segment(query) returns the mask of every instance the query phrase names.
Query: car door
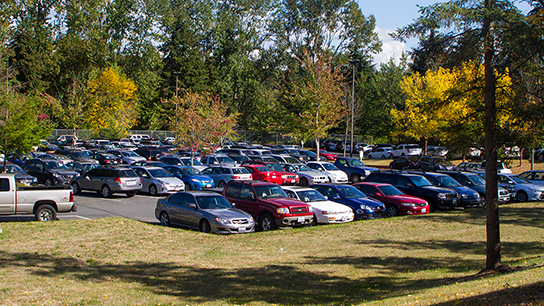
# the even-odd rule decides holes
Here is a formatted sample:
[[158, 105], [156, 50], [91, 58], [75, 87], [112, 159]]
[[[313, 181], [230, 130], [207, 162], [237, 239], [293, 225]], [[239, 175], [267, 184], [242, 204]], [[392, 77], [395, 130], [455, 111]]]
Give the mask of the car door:
[[[192, 194], [185, 194], [184, 200], [182, 205], [183, 213], [181, 217], [184, 224], [190, 227], [194, 228], [198, 228], [201, 216], [200, 208], [199, 210], [196, 200]], [[194, 207], [191, 206], [194, 205]]]
[[151, 183], [152, 178], [149, 173], [145, 169], [141, 168], [135, 168], [134, 170], [139, 177], [141, 178], [142, 186], [142, 190], [148, 190]]
[[166, 209], [169, 215], [171, 222], [177, 224], [185, 225], [182, 220], [183, 220], [183, 217], [182, 217], [185, 213], [185, 207], [183, 206], [185, 195], [184, 193], [177, 193], [168, 197], [168, 208]]
[[11, 214], [15, 212], [15, 198], [16, 194], [15, 190], [15, 186], [11, 186], [9, 178], [0, 178], [0, 214]]

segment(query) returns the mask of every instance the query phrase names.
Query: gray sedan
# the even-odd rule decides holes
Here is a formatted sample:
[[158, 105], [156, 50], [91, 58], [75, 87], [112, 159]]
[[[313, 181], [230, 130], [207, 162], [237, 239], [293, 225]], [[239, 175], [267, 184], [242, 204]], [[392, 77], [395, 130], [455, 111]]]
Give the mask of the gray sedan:
[[179, 192], [157, 201], [157, 205], [155, 211], [155, 216], [163, 226], [169, 226], [174, 224], [199, 230], [203, 232], [209, 232], [225, 234], [254, 232], [255, 228], [255, 223], [253, 217], [249, 214], [239, 209], [233, 207], [226, 198], [219, 194], [211, 192], [199, 191], [193, 191], [189, 192]]
[[158, 194], [168, 193], [181, 191], [185, 190], [185, 186], [184, 182], [180, 179], [175, 177], [169, 172], [163, 168], [159, 167], [134, 167], [134, 172], [140, 177], [143, 186], [141, 190], [147, 192], [151, 195], [154, 196]]

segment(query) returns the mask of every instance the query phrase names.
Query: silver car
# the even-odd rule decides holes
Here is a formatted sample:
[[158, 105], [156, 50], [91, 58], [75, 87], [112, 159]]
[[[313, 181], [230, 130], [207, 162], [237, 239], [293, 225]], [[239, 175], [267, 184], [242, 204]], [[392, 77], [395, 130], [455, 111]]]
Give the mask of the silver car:
[[214, 181], [215, 185], [219, 188], [225, 187], [226, 183], [232, 180], [251, 180], [253, 179], [252, 175], [246, 168], [242, 167], [211, 167], [202, 171], [201, 174], [211, 177]]
[[117, 168], [99, 167], [90, 170], [82, 176], [75, 177], [71, 182], [71, 185], [75, 195], [84, 190], [96, 191], [106, 198], [111, 197], [113, 193], [125, 193], [128, 197], [132, 197], [143, 187], [140, 179], [132, 169], [121, 167]]
[[298, 174], [300, 177], [299, 185], [306, 186], [313, 184], [329, 183], [328, 176], [322, 172], [314, 170], [303, 164], [291, 164], [281, 163], [280, 166], [286, 171]]
[[157, 205], [155, 211], [155, 216], [163, 226], [169, 226], [173, 224], [179, 225], [199, 230], [203, 232], [209, 232], [225, 234], [238, 233], [246, 233], [255, 231], [255, 221], [251, 215], [239, 209], [233, 207], [226, 198], [219, 194], [211, 192], [197, 191], [179, 192], [157, 201]]
[[159, 167], [133, 167], [135, 173], [140, 177], [143, 186], [141, 191], [147, 192], [153, 196], [159, 194], [176, 192], [185, 190], [185, 186], [184, 182], [180, 179], [175, 177], [168, 171], [163, 168]]

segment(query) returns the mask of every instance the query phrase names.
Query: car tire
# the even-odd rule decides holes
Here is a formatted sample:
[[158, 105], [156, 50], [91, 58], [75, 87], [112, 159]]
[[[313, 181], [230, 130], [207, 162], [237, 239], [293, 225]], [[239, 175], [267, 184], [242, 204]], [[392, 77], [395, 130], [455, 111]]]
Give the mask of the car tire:
[[77, 182], [73, 182], [71, 185], [72, 187], [73, 193], [76, 194], [76, 195], [81, 193], [81, 189], [78, 183]]
[[303, 186], [308, 186], [308, 181], [307, 179], [303, 177], [303, 178], [300, 179], [300, 185]]
[[522, 191], [518, 191], [516, 194], [516, 200], [519, 202], [526, 202], [528, 200], [528, 196], [526, 192]]
[[130, 198], [135, 196], [136, 192], [132, 191], [134, 192], [128, 192], [127, 191], [126, 196]]
[[191, 184], [190, 183], [186, 183], [185, 185], [185, 189], [183, 190], [187, 191], [192, 190]]
[[385, 159], [386, 158], [384, 154], [383, 156], [382, 154], [381, 159]]
[[163, 226], [171, 226], [171, 222], [168, 213], [165, 212], [161, 212], [160, 217], [160, 225]]
[[55, 209], [50, 205], [42, 205], [38, 207], [38, 208], [35, 212], [35, 217], [37, 221], [49, 221], [56, 220], [57, 218], [57, 213]]
[[151, 196], [156, 196], [157, 194], [157, 187], [154, 185], [150, 185], [149, 189], [148, 191]]
[[211, 232], [211, 228], [209, 222], [205, 219], [201, 221], [199, 225], [199, 229], [200, 231], [205, 233], [209, 233]]
[[314, 212], [313, 217], [313, 219], [311, 224], [312, 226], [316, 226], [320, 223], [317, 222], [317, 218]]
[[399, 215], [399, 210], [397, 206], [395, 205], [391, 205], [386, 208], [386, 216], [389, 217], [395, 217]]
[[224, 188], [226, 184], [224, 181], [220, 181], [217, 186], [219, 187], [217, 188]]
[[101, 189], [101, 193], [102, 197], [107, 198], [111, 197], [112, 195], [110, 187], [108, 185], [104, 185]]
[[52, 180], [48, 178], [48, 179], [45, 180], [44, 183], [45, 186], [52, 186], [53, 184]]
[[353, 175], [352, 173], [350, 180], [352, 184], [357, 183], [361, 181], [361, 178], [359, 174], [354, 173]]
[[276, 225], [275, 220], [272, 214], [268, 213], [265, 213], [259, 217], [258, 224], [259, 230], [262, 231], [269, 231], [274, 230], [276, 229]]

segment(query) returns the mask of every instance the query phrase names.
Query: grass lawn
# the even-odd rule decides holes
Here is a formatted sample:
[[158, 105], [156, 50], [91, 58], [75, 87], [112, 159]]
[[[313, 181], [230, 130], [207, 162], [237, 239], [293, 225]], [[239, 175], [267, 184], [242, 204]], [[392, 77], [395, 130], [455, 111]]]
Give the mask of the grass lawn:
[[222, 236], [175, 228], [167, 228], [122, 218], [49, 222], [0, 222], [0, 305], [310, 305], [544, 305], [544, 202], [504, 205], [500, 207], [502, 252], [502, 261], [508, 268], [499, 273], [479, 273], [485, 264], [485, 209], [456, 210], [423, 216], [414, 216], [362, 221], [341, 225], [312, 227], [242, 235]]

